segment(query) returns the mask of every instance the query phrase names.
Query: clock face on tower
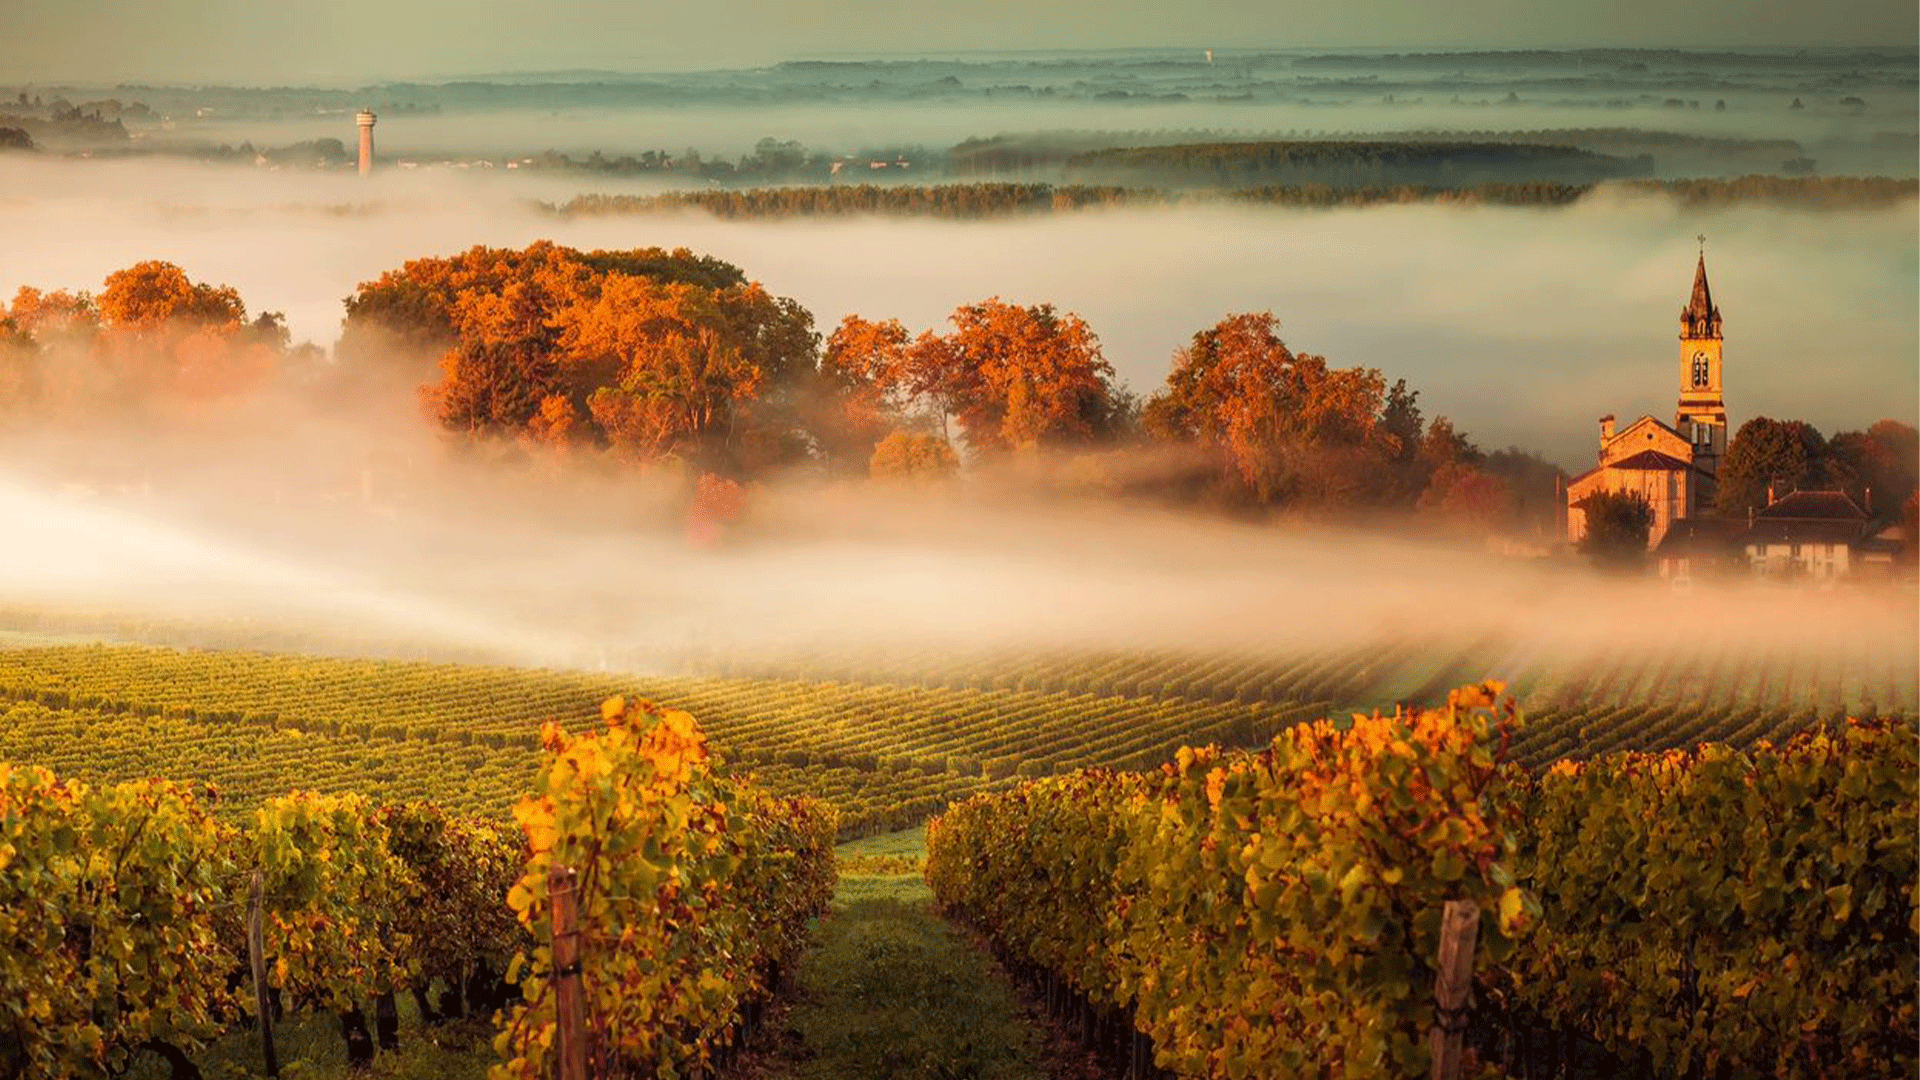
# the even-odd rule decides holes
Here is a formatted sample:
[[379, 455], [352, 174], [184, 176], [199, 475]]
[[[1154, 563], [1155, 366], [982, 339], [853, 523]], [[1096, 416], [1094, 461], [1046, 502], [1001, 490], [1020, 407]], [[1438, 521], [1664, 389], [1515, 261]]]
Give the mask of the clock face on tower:
[[1709, 385], [1710, 379], [1710, 367], [1707, 352], [1702, 351], [1694, 353], [1692, 365], [1692, 387], [1705, 390]]

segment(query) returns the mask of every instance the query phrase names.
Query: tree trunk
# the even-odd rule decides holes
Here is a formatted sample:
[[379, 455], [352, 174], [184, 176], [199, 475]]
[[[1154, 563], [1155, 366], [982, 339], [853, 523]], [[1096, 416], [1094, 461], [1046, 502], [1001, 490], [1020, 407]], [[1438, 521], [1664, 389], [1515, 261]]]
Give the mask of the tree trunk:
[[380, 1050], [397, 1051], [399, 1047], [399, 1019], [395, 997], [393, 991], [385, 991], [375, 997], [375, 1028]]
[[446, 986], [440, 993], [438, 999], [438, 1012], [444, 1019], [460, 1018], [467, 1014], [464, 990], [464, 981], [459, 975], [448, 979]]
[[375, 1045], [367, 1027], [365, 1015], [356, 1005], [339, 1013], [342, 1035], [346, 1045], [347, 1062], [350, 1068], [365, 1068], [370, 1066], [375, 1057]]
[[427, 990], [422, 986], [416, 985], [409, 988], [423, 1024], [435, 1024], [441, 1022], [444, 1018], [432, 1005]]

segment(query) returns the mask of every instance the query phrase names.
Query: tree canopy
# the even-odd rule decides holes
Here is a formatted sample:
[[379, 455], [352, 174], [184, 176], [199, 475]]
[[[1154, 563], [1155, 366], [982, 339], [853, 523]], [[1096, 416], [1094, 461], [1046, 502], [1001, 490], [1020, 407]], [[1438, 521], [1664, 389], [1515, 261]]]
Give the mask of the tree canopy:
[[470, 434], [514, 437], [549, 446], [594, 446], [633, 461], [675, 457], [730, 469], [758, 467], [800, 452], [794, 393], [813, 375], [818, 341], [810, 314], [791, 300], [773, 297], [730, 264], [683, 250], [579, 251], [542, 241], [520, 250], [477, 247], [450, 258], [416, 260], [361, 287], [350, 300], [342, 351], [353, 364], [414, 363], [438, 353], [440, 376], [422, 388], [424, 400], [440, 425]]
[[230, 396], [267, 385], [288, 355], [288, 336], [279, 313], [266, 312], [249, 321], [245, 305], [234, 287], [193, 281], [180, 266], [152, 259], [109, 274], [99, 294], [21, 287], [0, 315], [0, 390], [13, 416], [31, 414], [68, 421], [138, 413]]
[[1726, 515], [1739, 516], [1766, 506], [1769, 486], [1779, 497], [1796, 490], [1822, 489], [1843, 491], [1878, 518], [1890, 517], [1920, 483], [1920, 431], [1897, 421], [1883, 419], [1864, 431], [1841, 432], [1828, 441], [1810, 423], [1757, 417], [1742, 424], [1732, 440], [1718, 474], [1718, 508]]
[[1090, 442], [1113, 431], [1116, 394], [1113, 372], [1089, 326], [1075, 314], [1057, 312], [1050, 303], [1020, 307], [995, 298], [957, 308], [949, 319], [954, 329], [946, 335], [923, 334], [911, 351], [910, 385], [915, 393], [941, 402], [942, 411], [952, 410], [971, 448], [991, 452]]
[[1741, 516], [1767, 505], [1769, 487], [1781, 494], [1804, 487], [1818, 487], [1824, 479], [1825, 440], [1813, 426], [1797, 420], [1778, 421], [1767, 417], [1756, 417], [1743, 423], [1737, 430], [1718, 471], [1717, 505], [1724, 514]]
[[1600, 564], [1621, 568], [1637, 567], [1644, 563], [1653, 519], [1653, 508], [1639, 492], [1598, 491], [1588, 496], [1579, 503], [1586, 516], [1586, 532], [1580, 543], [1580, 550]]
[[[1217, 452], [1229, 474], [1258, 502], [1308, 501], [1326, 503], [1366, 500], [1370, 486], [1377, 494], [1382, 478], [1376, 468], [1401, 458], [1406, 445], [1381, 427], [1388, 393], [1381, 375], [1371, 368], [1331, 368], [1323, 357], [1291, 351], [1278, 336], [1278, 320], [1269, 312], [1232, 315], [1194, 336], [1190, 344], [1177, 353], [1165, 387], [1146, 403], [1142, 421], [1149, 435], [1167, 442], [1194, 442]], [[1406, 433], [1412, 398], [1402, 397], [1394, 421]]]

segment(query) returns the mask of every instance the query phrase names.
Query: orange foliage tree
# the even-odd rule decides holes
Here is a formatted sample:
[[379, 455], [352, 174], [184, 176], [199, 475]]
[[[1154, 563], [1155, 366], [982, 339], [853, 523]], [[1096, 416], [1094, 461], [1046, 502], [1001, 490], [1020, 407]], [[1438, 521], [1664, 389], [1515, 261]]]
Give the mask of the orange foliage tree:
[[1513, 493], [1507, 481], [1476, 466], [1459, 461], [1450, 461], [1435, 469], [1428, 487], [1419, 498], [1417, 507], [1421, 512], [1455, 525], [1481, 529], [1494, 529], [1506, 524], [1513, 513]]
[[988, 452], [1087, 442], [1112, 432], [1116, 425], [1118, 396], [1110, 367], [1093, 332], [1077, 315], [1057, 313], [1050, 303], [1021, 307], [993, 298], [956, 309], [949, 319], [954, 329], [943, 337], [925, 333], [912, 345], [904, 382], [910, 393], [933, 404], [943, 419], [950, 414], [958, 420], [970, 447]]
[[16, 404], [29, 403], [39, 413], [68, 417], [203, 401], [262, 387], [287, 354], [288, 335], [278, 313], [264, 313], [249, 323], [244, 303], [232, 286], [198, 283], [173, 263], [151, 260], [109, 274], [99, 295], [21, 288], [4, 314], [9, 372], [0, 377], [0, 392]]
[[162, 328], [171, 323], [198, 326], [231, 326], [243, 322], [246, 309], [232, 286], [215, 286], [192, 282], [181, 268], [165, 261], [149, 260], [110, 274], [96, 304], [104, 323], [121, 330], [148, 330]]
[[1198, 334], [1177, 355], [1165, 388], [1148, 402], [1142, 420], [1148, 432], [1161, 440], [1196, 443], [1219, 452], [1230, 473], [1259, 501], [1302, 500], [1335, 503], [1365, 499], [1378, 465], [1398, 453], [1398, 439], [1386, 439], [1378, 424], [1387, 395], [1383, 378], [1372, 368], [1331, 368], [1323, 357], [1291, 351], [1278, 336], [1278, 321], [1270, 312], [1232, 315]]
[[951, 447], [945, 440], [929, 434], [894, 431], [876, 445], [869, 462], [869, 475], [876, 480], [925, 485], [936, 483], [952, 475], [958, 468], [958, 460]]
[[451, 258], [417, 260], [362, 286], [350, 300], [341, 353], [347, 365], [403, 362], [438, 353], [440, 374], [422, 389], [430, 413], [445, 427], [472, 434], [510, 435], [545, 445], [597, 446], [634, 461], [673, 456], [731, 468], [754, 468], [798, 452], [797, 392], [814, 374], [818, 341], [810, 315], [791, 300], [774, 297], [728, 264], [680, 250], [579, 251], [542, 241], [522, 250], [476, 247]]
[[912, 342], [909, 332], [898, 320], [872, 321], [849, 314], [827, 339], [817, 375], [809, 389], [806, 407], [808, 426], [831, 472], [853, 474], [864, 470], [875, 447], [889, 431], [906, 423]]

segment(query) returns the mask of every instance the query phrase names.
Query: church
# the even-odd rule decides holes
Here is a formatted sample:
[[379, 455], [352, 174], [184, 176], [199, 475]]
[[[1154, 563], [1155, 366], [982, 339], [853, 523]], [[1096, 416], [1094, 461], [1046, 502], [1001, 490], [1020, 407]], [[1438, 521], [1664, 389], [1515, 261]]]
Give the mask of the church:
[[1727, 419], [1722, 394], [1722, 318], [1712, 299], [1702, 250], [1688, 303], [1680, 312], [1678, 402], [1673, 425], [1646, 415], [1619, 429], [1613, 414], [1600, 418], [1598, 466], [1570, 480], [1567, 487], [1567, 541], [1577, 545], [1586, 535], [1586, 514], [1580, 503], [1597, 492], [1636, 492], [1645, 497], [1653, 512], [1648, 547], [1657, 547], [1674, 523], [1704, 514], [1714, 505], [1716, 473], [1727, 447]]

